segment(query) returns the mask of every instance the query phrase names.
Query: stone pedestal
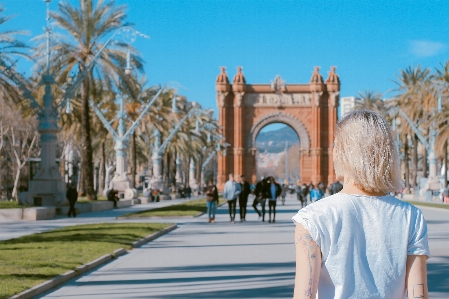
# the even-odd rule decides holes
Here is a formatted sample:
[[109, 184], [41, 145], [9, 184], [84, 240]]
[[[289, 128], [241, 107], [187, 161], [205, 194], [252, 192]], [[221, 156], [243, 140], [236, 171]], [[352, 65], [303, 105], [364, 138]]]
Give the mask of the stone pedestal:
[[116, 151], [116, 171], [113, 178], [110, 183], [107, 192], [112, 189], [119, 191], [119, 197], [122, 193], [125, 199], [134, 199], [138, 198], [138, 193], [132, 184], [131, 180], [127, 177], [127, 162], [126, 145], [121, 141], [116, 141], [116, 144], [114, 148]]
[[176, 186], [177, 190], [183, 183], [182, 170], [182, 161], [180, 157], [178, 156], [176, 159], [176, 178], [175, 176], [176, 182]]
[[189, 177], [189, 185], [192, 190], [192, 192], [197, 189], [198, 185], [195, 174], [196, 174], [196, 164], [194, 160], [195, 159], [190, 159]]
[[[56, 157], [55, 152], [57, 137], [56, 139], [56, 134], [59, 130], [56, 123], [56, 119], [52, 118], [42, 117], [39, 124], [38, 130], [40, 134], [40, 141], [42, 149], [40, 154], [41, 162], [39, 170], [29, 185], [29, 191], [21, 193], [19, 196], [19, 202], [23, 205], [31, 205], [35, 204], [45, 206], [60, 206], [66, 201], [66, 187], [62, 177], [56, 164]], [[44, 101], [49, 100], [44, 97]]]

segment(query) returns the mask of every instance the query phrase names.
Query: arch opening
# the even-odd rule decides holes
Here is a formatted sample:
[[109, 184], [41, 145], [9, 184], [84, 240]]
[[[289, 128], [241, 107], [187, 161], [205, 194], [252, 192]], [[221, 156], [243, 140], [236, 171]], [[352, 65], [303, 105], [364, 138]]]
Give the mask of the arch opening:
[[298, 134], [290, 125], [279, 122], [275, 122], [266, 125], [260, 129], [255, 138], [255, 148], [257, 149], [256, 164], [256, 175], [259, 180], [262, 177], [273, 176], [279, 183], [283, 183], [286, 179], [291, 185], [300, 178], [300, 138]]

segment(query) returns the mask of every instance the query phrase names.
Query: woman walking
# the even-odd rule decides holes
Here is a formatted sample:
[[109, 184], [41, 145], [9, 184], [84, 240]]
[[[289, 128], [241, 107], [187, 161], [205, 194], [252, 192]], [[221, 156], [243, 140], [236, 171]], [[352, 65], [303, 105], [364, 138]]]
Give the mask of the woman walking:
[[215, 221], [215, 214], [216, 208], [218, 205], [219, 200], [218, 195], [217, 187], [214, 185], [212, 180], [210, 180], [206, 192], [206, 197], [207, 213], [209, 218], [208, 222], [210, 222], [214, 223]]
[[344, 182], [341, 192], [321, 200], [302, 209], [293, 217], [296, 227], [295, 235], [296, 253], [296, 272], [294, 298], [339, 298], [343, 299], [358, 298], [375, 298], [404, 299], [408, 289], [408, 298], [428, 298], [426, 266], [426, 259], [430, 257], [426, 222], [421, 211], [414, 206], [388, 195], [404, 187], [401, 178], [399, 155], [396, 150], [393, 135], [388, 123], [378, 112], [359, 110], [347, 114], [337, 123], [333, 153], [335, 171], [339, 180]]
[[284, 182], [281, 188], [282, 189], [281, 194], [281, 199], [282, 205], [285, 205], [285, 200], [288, 190], [289, 192], [289, 187], [288, 180], [284, 180]]

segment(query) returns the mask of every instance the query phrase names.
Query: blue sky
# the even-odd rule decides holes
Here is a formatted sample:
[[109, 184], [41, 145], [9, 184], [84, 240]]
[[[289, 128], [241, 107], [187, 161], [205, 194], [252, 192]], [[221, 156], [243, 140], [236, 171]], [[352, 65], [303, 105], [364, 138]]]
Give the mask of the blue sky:
[[[187, 1], [115, 0], [119, 4], [127, 4], [128, 21], [135, 24], [136, 29], [150, 36], [149, 40], [139, 38], [134, 45], [140, 50], [145, 61], [145, 70], [150, 84], [168, 84], [176, 88], [190, 100], [199, 102], [205, 107], [216, 108], [215, 91], [215, 80], [221, 66], [226, 66], [230, 80], [236, 74], [236, 66], [242, 66], [248, 83], [268, 83], [278, 74], [289, 83], [308, 83], [314, 66], [322, 66], [321, 72], [325, 79], [330, 66], [336, 66], [342, 83], [341, 96], [355, 96], [360, 91], [371, 89], [384, 93], [388, 97], [387, 92], [395, 87], [392, 81], [399, 70], [414, 64], [434, 68], [447, 61], [449, 52], [449, 1], [367, 1], [362, 0], [320, 1], [284, 1], [278, 0], [262, 1], [191, 0]], [[6, 10], [5, 14], [17, 16], [0, 30], [21, 29], [30, 31], [30, 38], [42, 33], [42, 28], [45, 24], [45, 4], [40, 0], [0, 0]], [[52, 0], [51, 8], [56, 11], [58, 1]], [[23, 63], [22, 68], [29, 68], [29, 64]]]

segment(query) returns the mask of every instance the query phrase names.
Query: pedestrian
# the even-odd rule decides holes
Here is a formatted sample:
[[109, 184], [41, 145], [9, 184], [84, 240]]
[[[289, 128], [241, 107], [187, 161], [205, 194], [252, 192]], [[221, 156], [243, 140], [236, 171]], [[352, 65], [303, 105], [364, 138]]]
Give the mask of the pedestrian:
[[[252, 205], [259, 217], [259, 220], [262, 216], [262, 222], [264, 222], [265, 213], [266, 213], [265, 209], [265, 205], [266, 199], [268, 197], [266, 193], [266, 187], [265, 189], [266, 184], [266, 180], [262, 175], [261, 179], [256, 185], [254, 194], [255, 194], [253, 205]], [[259, 203], [261, 206], [261, 212], [256, 208]]]
[[320, 189], [322, 191], [323, 197], [326, 192], [326, 185], [322, 182], [320, 181], [317, 186], [319, 190]]
[[281, 195], [281, 199], [282, 205], [285, 205], [285, 200], [288, 190], [289, 192], [289, 187], [288, 180], [284, 180], [284, 182], [281, 188], [282, 190]]
[[186, 186], [184, 188], [184, 193], [187, 199], [190, 199], [191, 197], [192, 190], [190, 186], [188, 185], [190, 184], [186, 184]]
[[66, 197], [69, 202], [69, 206], [70, 206], [68, 214], [68, 217], [71, 217], [73, 214], [73, 217], [76, 217], [76, 212], [75, 205], [77, 201], [78, 197], [78, 193], [75, 187], [74, 183], [70, 183], [66, 192]]
[[292, 218], [296, 225], [295, 237], [296, 251], [296, 270], [294, 298], [405, 298], [408, 289], [408, 298], [428, 298], [426, 259], [430, 257], [428, 242], [427, 225], [422, 213], [417, 207], [387, 194], [402, 189], [401, 166], [392, 131], [387, 121], [377, 112], [365, 110], [356, 110], [346, 114], [337, 124], [335, 132], [335, 145], [332, 155], [337, 178], [343, 182], [343, 190], [301, 210]]
[[302, 188], [300, 180], [297, 180], [296, 184], [295, 191], [297, 198], [301, 203], [301, 209], [304, 205], [304, 199], [305, 199], [302, 192]]
[[107, 197], [108, 201], [113, 201], [114, 205], [114, 209], [115, 208], [117, 207], [118, 191], [112, 188], [107, 194]]
[[227, 198], [228, 206], [229, 210], [230, 220], [234, 225], [235, 221], [236, 207], [236, 202], [239, 195], [241, 191], [240, 184], [234, 181], [234, 176], [231, 172], [231, 174], [229, 174], [229, 179], [226, 183], [224, 189], [223, 196], [226, 200]]
[[330, 185], [329, 190], [330, 195], [336, 194], [340, 192], [343, 188], [343, 186], [337, 179], [337, 181]]
[[218, 205], [219, 198], [218, 195], [217, 187], [213, 184], [213, 180], [209, 180], [209, 184], [206, 188], [206, 197], [207, 213], [209, 218], [208, 222], [210, 222], [214, 223], [215, 221], [215, 214], [216, 208]]
[[183, 189], [181, 185], [178, 190], [179, 197], [182, 199], [186, 197]]
[[[266, 188], [267, 191], [265, 192], [269, 194], [268, 200], [269, 212], [269, 223], [273, 222], [274, 223], [275, 222], [277, 198], [281, 195], [282, 191], [282, 190], [281, 186], [277, 183], [273, 177], [269, 177], [267, 181]], [[271, 215], [273, 211], [273, 220], [271, 220]]]
[[241, 191], [239, 195], [239, 206], [240, 218], [240, 222], [242, 222], [246, 221], [247, 205], [248, 197], [251, 191], [250, 188], [250, 184], [245, 180], [245, 176], [241, 174], [240, 181], [240, 185]]
[[311, 202], [315, 202], [323, 198], [324, 196], [324, 192], [317, 186], [313, 186], [312, 191], [311, 189], [310, 196]]
[[442, 193], [443, 197], [443, 203], [449, 203], [449, 185], [444, 188]]
[[301, 194], [304, 202], [304, 206], [307, 206], [309, 193], [310, 193], [309, 188], [305, 183], [301, 186]]

